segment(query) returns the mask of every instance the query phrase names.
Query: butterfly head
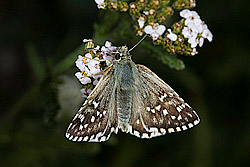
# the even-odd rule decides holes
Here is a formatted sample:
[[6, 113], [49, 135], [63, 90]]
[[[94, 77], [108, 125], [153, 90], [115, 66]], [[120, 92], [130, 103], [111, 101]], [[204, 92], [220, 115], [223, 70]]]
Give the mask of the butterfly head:
[[128, 51], [128, 47], [126, 46], [123, 46], [119, 47], [116, 53], [115, 57], [115, 61], [119, 61], [118, 62], [124, 59], [130, 59], [131, 57], [131, 56]]

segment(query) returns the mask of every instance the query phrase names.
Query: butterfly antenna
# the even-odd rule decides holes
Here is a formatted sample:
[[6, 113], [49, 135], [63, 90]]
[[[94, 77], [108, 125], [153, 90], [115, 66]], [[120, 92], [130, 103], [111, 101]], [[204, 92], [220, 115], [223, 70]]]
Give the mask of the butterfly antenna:
[[140, 41], [136, 42], [138, 43], [134, 45], [128, 52], [128, 53], [138, 46], [147, 36], [147, 34], [145, 35], [144, 36], [141, 40], [140, 38]]

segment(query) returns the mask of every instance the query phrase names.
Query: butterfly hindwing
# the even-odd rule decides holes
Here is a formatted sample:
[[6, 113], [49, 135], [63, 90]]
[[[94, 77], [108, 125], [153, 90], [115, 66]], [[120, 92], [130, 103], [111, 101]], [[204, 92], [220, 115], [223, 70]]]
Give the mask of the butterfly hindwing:
[[136, 105], [133, 105], [136, 114], [131, 115], [131, 121], [132, 127], [130, 133], [138, 137], [145, 138], [149, 138], [166, 134], [167, 133], [177, 132], [185, 130], [191, 128], [199, 123], [199, 117], [195, 112], [173, 89], [146, 67], [141, 65], [137, 65], [138, 75], [138, 79], [136, 82], [138, 89], [134, 94], [135, 99], [132, 101], [136, 101]]
[[92, 92], [88, 97], [83, 105], [75, 116], [70, 124], [66, 133], [66, 136], [69, 140], [81, 142], [81, 141], [96, 142], [104, 141], [108, 140], [112, 132], [115, 131], [117, 134], [117, 120], [115, 111], [114, 106], [111, 105], [115, 103], [114, 93], [111, 85], [114, 83], [113, 70], [112, 66], [102, 77], [95, 88]]

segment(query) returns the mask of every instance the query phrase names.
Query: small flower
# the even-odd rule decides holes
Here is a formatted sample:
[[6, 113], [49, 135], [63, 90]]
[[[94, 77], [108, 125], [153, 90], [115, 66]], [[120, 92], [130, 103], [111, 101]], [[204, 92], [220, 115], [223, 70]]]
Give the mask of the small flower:
[[189, 27], [184, 27], [182, 31], [183, 36], [186, 38], [197, 37], [197, 34], [196, 29], [193, 29]]
[[171, 29], [168, 29], [169, 33], [167, 36], [167, 38], [168, 38], [172, 41], [176, 41], [177, 39], [177, 35], [171, 32]]
[[87, 67], [86, 66], [84, 62], [84, 58], [80, 55], [78, 55], [78, 58], [75, 62], [76, 66], [82, 71], [85, 71], [83, 70]]
[[209, 42], [211, 42], [213, 38], [213, 36], [210, 30], [208, 29], [207, 29], [203, 31], [202, 36], [203, 37], [207, 39], [208, 39]]
[[[85, 75], [84, 75], [84, 73], [80, 72], [76, 72], [78, 73], [75, 73], [75, 75], [82, 84], [84, 84], [84, 85], [92, 82], [90, 78]], [[87, 70], [87, 69], [88, 68], [84, 69]], [[86, 74], [88, 73], [85, 73]]]
[[158, 23], [154, 23], [153, 26], [149, 25], [144, 28], [144, 32], [147, 34], [151, 35], [153, 40], [157, 40], [159, 36], [160, 36], [165, 32], [166, 28], [164, 25], [159, 25]]
[[192, 19], [190, 20], [200, 19], [200, 17], [196, 11], [191, 11], [187, 9], [185, 9], [180, 12], [180, 16], [186, 19]]
[[191, 53], [192, 57], [193, 56], [197, 54], [199, 53], [197, 52], [196, 48], [193, 48], [192, 52]]
[[99, 64], [100, 64], [99, 58], [96, 57], [95, 59], [91, 59], [88, 64], [89, 70], [90, 70], [90, 74], [93, 75], [99, 73], [101, 70], [101, 68]]
[[149, 15], [149, 11], [144, 11], [142, 12], [146, 15]]
[[198, 40], [199, 47], [202, 47], [204, 43], [204, 38], [202, 37], [199, 39]]
[[[90, 89], [84, 88], [79, 91], [82, 93], [82, 97], [87, 98], [91, 92], [93, 90]], [[87, 89], [87, 90], [86, 91], [86, 89]]]
[[104, 0], [95, 0], [95, 2], [96, 2], [99, 9], [104, 9], [106, 5], [105, 6]]
[[145, 19], [145, 18], [141, 16], [140, 18], [139, 16], [138, 23], [140, 28], [143, 28], [144, 27]]

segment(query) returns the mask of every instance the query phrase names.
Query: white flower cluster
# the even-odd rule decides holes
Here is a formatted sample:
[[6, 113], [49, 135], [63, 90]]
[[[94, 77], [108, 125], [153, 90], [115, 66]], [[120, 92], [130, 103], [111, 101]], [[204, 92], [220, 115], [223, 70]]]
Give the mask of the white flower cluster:
[[[99, 81], [103, 74], [103, 70], [101, 65], [100, 62], [103, 61], [107, 64], [104, 64], [107, 66], [114, 61], [113, 60], [114, 55], [112, 55], [112, 51], [113, 52], [118, 48], [114, 46], [111, 46], [111, 44], [109, 41], [105, 41], [105, 46], [100, 47], [100, 46], [90, 49], [92, 51], [87, 53], [83, 56], [82, 55], [78, 55], [78, 59], [74, 62], [80, 71], [75, 73], [75, 75], [82, 84], [84, 85], [88, 84], [97, 85], [98, 81]], [[87, 97], [90, 93], [92, 90], [88, 88], [84, 88], [80, 90], [82, 94], [83, 97]], [[88, 42], [92, 42], [92, 40], [88, 39], [84, 39], [83, 41], [84, 43]], [[101, 55], [102, 59], [99, 59]]]
[[[152, 38], [153, 40], [157, 40], [159, 37], [160, 36], [165, 32], [166, 28], [164, 25], [159, 25], [159, 23], [155, 23], [152, 25], [148, 25], [144, 28], [144, 32], [147, 34], [149, 34]], [[175, 41], [177, 40], [177, 35], [171, 32], [171, 29], [168, 29], [169, 34], [167, 36], [170, 40]], [[138, 21], [139, 27], [140, 28], [142, 29], [144, 26], [145, 22], [145, 18], [141, 16], [137, 21]]]
[[[180, 16], [184, 18], [185, 18], [185, 26], [182, 31], [182, 35], [183, 34], [185, 38], [188, 38], [188, 43], [190, 43], [192, 48], [195, 48], [198, 44], [201, 48], [203, 44], [205, 39], [208, 39], [209, 43], [210, 41], [211, 43], [213, 36], [212, 34], [205, 23], [200, 18], [200, 17], [196, 11], [191, 11], [187, 9], [185, 9], [180, 12]], [[197, 54], [196, 50], [195, 50], [193, 54]]]
[[105, 6], [104, 0], [95, 0], [96, 4], [97, 2], [97, 7], [100, 9], [104, 9], [106, 5]]

